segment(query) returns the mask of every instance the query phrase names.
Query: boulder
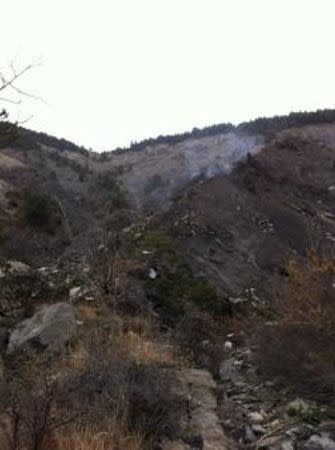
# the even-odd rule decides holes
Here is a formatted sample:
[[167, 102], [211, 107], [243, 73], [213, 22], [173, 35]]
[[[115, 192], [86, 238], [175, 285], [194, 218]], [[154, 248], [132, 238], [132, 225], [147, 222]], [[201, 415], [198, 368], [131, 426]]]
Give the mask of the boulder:
[[219, 371], [221, 380], [224, 382], [230, 381], [238, 377], [239, 374], [236, 365], [236, 359], [234, 358], [228, 358], [228, 359], [221, 363]]
[[31, 267], [24, 263], [20, 261], [7, 261], [4, 268], [4, 271], [9, 273], [13, 275], [16, 274], [20, 274], [18, 275], [24, 274], [30, 271], [31, 269]]
[[183, 369], [175, 372], [176, 383], [174, 387], [175, 392], [187, 400], [187, 405], [186, 417], [181, 422], [182, 434], [183, 440], [193, 448], [201, 448], [204, 450], [224, 450], [230, 448], [229, 442], [224, 433], [217, 414], [217, 402], [215, 393], [217, 386], [211, 374], [207, 370], [193, 369]]
[[281, 445], [280, 450], [294, 450], [294, 446], [292, 442], [288, 440], [286, 440], [281, 443]]
[[312, 435], [309, 439], [304, 445], [303, 448], [306, 450], [335, 450], [335, 442], [326, 435], [324, 434], [319, 435]]
[[80, 286], [74, 286], [76, 287], [72, 287], [69, 291], [69, 297], [70, 301], [72, 301], [76, 299], [80, 296], [82, 289]]
[[24, 320], [16, 326], [10, 335], [7, 349], [7, 353], [10, 354], [16, 351], [23, 350], [28, 347], [39, 350], [58, 351], [68, 343], [71, 339], [75, 337], [77, 329], [76, 319], [74, 310], [72, 306], [66, 303], [61, 303], [45, 306], [32, 317]]
[[186, 444], [180, 440], [176, 441], [172, 441], [164, 443], [161, 448], [163, 449], [161, 450], [190, 450], [190, 447]]
[[291, 416], [294, 416], [302, 414], [306, 414], [310, 411], [311, 407], [312, 407], [310, 403], [300, 398], [296, 398], [296, 399], [287, 404], [286, 409], [287, 413]]
[[258, 424], [263, 422], [264, 421], [264, 417], [260, 412], [254, 411], [255, 412], [250, 412], [248, 415], [249, 420], [254, 424]]

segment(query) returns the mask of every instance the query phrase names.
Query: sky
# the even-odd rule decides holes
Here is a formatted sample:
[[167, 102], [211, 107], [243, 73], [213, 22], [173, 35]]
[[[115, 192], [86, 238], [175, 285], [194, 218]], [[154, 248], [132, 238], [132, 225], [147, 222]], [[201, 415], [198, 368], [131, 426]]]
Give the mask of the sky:
[[18, 86], [41, 99], [25, 98], [20, 106], [8, 105], [13, 117], [22, 120], [32, 116], [25, 126], [73, 141], [78, 144], [99, 151], [108, 150], [150, 137], [186, 131], [190, 129], [225, 122], [236, 123], [261, 116], [270, 116], [296, 111], [335, 107], [335, 62], [334, 55], [335, 33], [335, 0], [56, 0], [9, 0], [1, 6], [2, 15], [0, 49], [0, 66], [5, 69], [12, 60], [17, 70], [32, 62], [35, 67], [19, 80]]

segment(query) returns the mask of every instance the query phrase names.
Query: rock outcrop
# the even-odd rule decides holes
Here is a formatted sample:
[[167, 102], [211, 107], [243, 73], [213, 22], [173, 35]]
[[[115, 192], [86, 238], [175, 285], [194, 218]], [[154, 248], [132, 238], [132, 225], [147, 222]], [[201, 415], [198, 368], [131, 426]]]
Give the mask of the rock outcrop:
[[193, 369], [184, 369], [175, 372], [176, 382], [174, 389], [177, 394], [185, 398], [187, 407], [183, 415], [181, 426], [182, 432], [182, 439], [174, 442], [165, 443], [164, 450], [170, 450], [200, 448], [204, 450], [224, 450], [232, 448], [221, 427], [217, 413], [216, 384], [211, 374], [207, 370]]
[[9, 354], [16, 352], [14, 351], [22, 350], [28, 347], [39, 350], [56, 351], [61, 350], [71, 339], [75, 337], [77, 325], [74, 310], [70, 304], [60, 302], [49, 306], [45, 306], [32, 317], [25, 320], [18, 324], [10, 334], [7, 352]]

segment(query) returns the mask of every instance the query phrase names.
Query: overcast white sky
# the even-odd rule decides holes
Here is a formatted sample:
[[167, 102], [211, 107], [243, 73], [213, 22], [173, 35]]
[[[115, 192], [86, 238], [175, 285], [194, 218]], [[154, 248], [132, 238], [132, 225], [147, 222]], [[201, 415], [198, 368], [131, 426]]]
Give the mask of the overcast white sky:
[[97, 150], [105, 150], [126, 145], [132, 140], [184, 131], [197, 127], [228, 121], [238, 122], [261, 116], [269, 116], [297, 110], [309, 110], [335, 106], [335, 62], [334, 55], [335, 33], [335, 0], [50, 0], [8, 0], [1, 7], [1, 23], [0, 62], [2, 66], [14, 57], [18, 66], [30, 62], [42, 62], [43, 66], [31, 72], [20, 84], [23, 88], [42, 97], [47, 104], [26, 100], [20, 112], [22, 118], [31, 113], [35, 116], [27, 124], [32, 128], [74, 141]]

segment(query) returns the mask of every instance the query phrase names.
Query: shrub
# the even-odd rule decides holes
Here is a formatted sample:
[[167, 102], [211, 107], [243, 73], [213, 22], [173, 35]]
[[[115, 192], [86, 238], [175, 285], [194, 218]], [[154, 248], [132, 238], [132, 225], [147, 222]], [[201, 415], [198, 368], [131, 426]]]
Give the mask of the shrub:
[[0, 226], [0, 246], [4, 244], [5, 243], [7, 238], [6, 234], [5, 229], [1, 224]]
[[335, 328], [335, 290], [333, 285], [335, 273], [335, 258], [320, 257], [313, 252], [310, 252], [307, 264], [302, 264], [295, 260], [290, 261], [287, 268], [288, 277], [288, 281], [285, 285], [280, 300], [280, 308], [281, 318], [283, 322], [291, 324], [297, 324], [308, 325], [330, 336]]
[[159, 174], [156, 174], [149, 178], [149, 179], [144, 189], [145, 194], [149, 194], [158, 189], [164, 186], [165, 184], [164, 180], [162, 178]]
[[197, 366], [208, 368], [214, 375], [218, 374], [220, 365], [224, 358], [224, 343], [226, 336], [226, 331], [223, 323], [216, 319], [213, 315], [206, 311], [202, 311], [197, 307], [193, 305], [187, 305], [185, 313], [177, 323], [173, 332], [174, 341], [179, 345], [188, 358], [195, 362]]
[[62, 385], [53, 379], [48, 369], [46, 361], [39, 361], [35, 360], [33, 365], [29, 366], [25, 363], [15, 374], [10, 374], [15, 376], [9, 379], [7, 394], [3, 402], [3, 411], [7, 416], [9, 420], [7, 435], [8, 450], [19, 450], [23, 449], [30, 450], [41, 450], [46, 447], [44, 446], [46, 438], [56, 430], [75, 420], [77, 413], [71, 406], [67, 392], [65, 392]]
[[116, 281], [118, 269], [119, 258], [118, 254], [119, 244], [119, 238], [117, 233], [109, 232], [102, 232], [101, 235], [94, 236], [90, 245], [88, 256], [88, 261], [90, 265], [93, 276], [98, 288], [103, 295], [114, 294], [116, 287]]
[[171, 375], [158, 367], [134, 364], [131, 360], [119, 357], [93, 365], [85, 372], [73, 378], [68, 388], [72, 399], [72, 405], [76, 405], [89, 414], [89, 420], [98, 423], [104, 423], [113, 417], [121, 422], [126, 418], [132, 430], [144, 436], [148, 440], [158, 436], [172, 436], [178, 430], [180, 402], [172, 391], [172, 382]]
[[154, 231], [147, 231], [141, 238], [139, 245], [140, 250], [144, 250], [152, 252], [149, 263], [158, 268], [158, 277], [154, 280], [146, 279], [144, 285], [149, 299], [155, 306], [160, 308], [165, 320], [173, 325], [175, 318], [183, 314], [185, 305], [190, 302], [196, 305], [203, 310], [208, 310], [214, 313], [221, 314], [229, 312], [228, 305], [217, 293], [215, 288], [211, 285], [209, 281], [203, 277], [195, 277], [182, 248], [177, 241], [170, 236], [163, 230], [156, 230]]
[[108, 195], [108, 200], [110, 200], [112, 204], [112, 209], [120, 209], [129, 207], [128, 195], [124, 187], [121, 186], [119, 181], [111, 174], [106, 174], [104, 175], [100, 175], [97, 180], [97, 186], [105, 191]]
[[126, 424], [122, 423], [123, 422], [112, 421], [112, 423], [105, 427], [95, 426], [89, 424], [71, 427], [68, 430], [57, 433], [55, 437], [45, 446], [45, 450], [52, 448], [55, 450], [142, 450], [144, 447], [144, 440], [141, 435], [131, 432]]
[[104, 227], [109, 231], [114, 232], [119, 232], [123, 230], [124, 228], [129, 227], [132, 223], [134, 216], [129, 210], [128, 210], [122, 209], [124, 210], [119, 210], [112, 213], [105, 217], [104, 223]]
[[26, 189], [24, 193], [22, 209], [22, 214], [25, 225], [26, 224], [33, 227], [37, 227], [52, 231], [54, 226], [53, 217], [53, 205], [51, 199], [46, 195], [30, 189]]
[[113, 191], [117, 185], [117, 182], [115, 178], [110, 174], [106, 174], [104, 175], [100, 175], [97, 180], [97, 185], [105, 190], [109, 191]]
[[117, 186], [113, 192], [112, 199], [111, 197], [112, 203], [112, 207], [118, 209], [127, 208], [129, 205], [128, 198], [126, 193], [124, 189], [122, 189], [118, 184]]
[[67, 379], [66, 388], [72, 407], [81, 411], [86, 418], [86, 422], [95, 425], [107, 426], [113, 420], [119, 423], [127, 423], [130, 434], [142, 436], [147, 442], [153, 440], [158, 436], [162, 437], [175, 435], [179, 428], [179, 423], [183, 400], [173, 391], [174, 380], [171, 371], [163, 367], [163, 355], [159, 359], [159, 350], [152, 347], [149, 353], [142, 353], [141, 342], [145, 345], [149, 325], [133, 324], [139, 326], [138, 333], [142, 328], [142, 336], [137, 334], [138, 339], [134, 339], [136, 332], [127, 330], [131, 324], [123, 321], [119, 316], [112, 315], [110, 320], [100, 327], [93, 330], [91, 335], [86, 338], [88, 352], [87, 367]]
[[148, 280], [146, 283], [146, 291], [149, 298], [155, 305], [162, 309], [162, 312], [168, 314], [165, 318], [173, 323], [175, 318], [184, 314], [186, 304], [191, 303], [197, 305], [200, 309], [223, 315], [229, 312], [228, 304], [218, 296], [214, 287], [204, 278], [197, 278], [193, 276], [188, 267], [178, 268], [174, 268], [170, 271], [164, 267], [164, 272], [155, 280]]
[[335, 294], [333, 284], [335, 269], [335, 262], [333, 258], [320, 257], [311, 252], [307, 264], [292, 260], [287, 267], [288, 277], [279, 296], [279, 317], [277, 322], [260, 327], [257, 334], [256, 347], [256, 357], [262, 373], [265, 377], [279, 377], [283, 383], [288, 384], [297, 392], [312, 396], [323, 402], [334, 402], [335, 395], [335, 356], [333, 351], [335, 343]]
[[160, 230], [155, 231], [149, 231], [145, 233], [141, 240], [140, 245], [141, 249], [154, 252], [158, 254], [165, 252], [169, 252], [174, 250], [175, 246], [175, 242], [173, 240], [168, 234]]

